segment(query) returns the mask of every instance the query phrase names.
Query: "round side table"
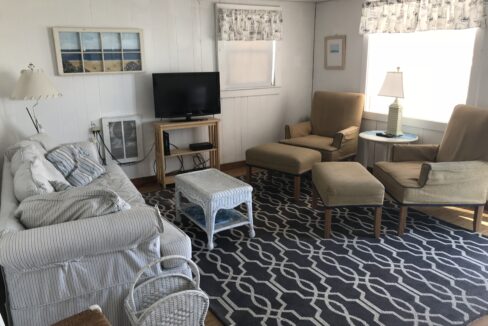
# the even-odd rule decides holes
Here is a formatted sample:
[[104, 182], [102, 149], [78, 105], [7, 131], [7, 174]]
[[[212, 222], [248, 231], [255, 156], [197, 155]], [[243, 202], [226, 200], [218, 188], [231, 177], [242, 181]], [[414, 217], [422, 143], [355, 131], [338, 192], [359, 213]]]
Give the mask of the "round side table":
[[[385, 131], [379, 130], [373, 130], [371, 131], [365, 131], [360, 133], [359, 136], [362, 139], [368, 144], [368, 142], [379, 143], [386, 145], [386, 159], [388, 162], [391, 158], [391, 149], [393, 144], [406, 144], [415, 142], [418, 140], [418, 136], [414, 134], [406, 133], [400, 136], [390, 138], [386, 137], [379, 136], [376, 134]], [[367, 168], [368, 162], [368, 156], [369, 152], [368, 147], [366, 145], [364, 159], [365, 157], [365, 165]]]

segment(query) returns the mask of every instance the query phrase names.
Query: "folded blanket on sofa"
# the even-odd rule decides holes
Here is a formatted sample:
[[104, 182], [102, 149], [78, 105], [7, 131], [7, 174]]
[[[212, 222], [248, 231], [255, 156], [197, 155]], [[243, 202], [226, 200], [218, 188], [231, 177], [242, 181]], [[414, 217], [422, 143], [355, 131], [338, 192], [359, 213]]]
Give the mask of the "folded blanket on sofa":
[[124, 210], [130, 209], [130, 205], [118, 196], [115, 192], [111, 190], [93, 186], [88, 186], [84, 187], [76, 187], [63, 191], [33, 196], [22, 201], [14, 214], [26, 228], [32, 228], [45, 226], [109, 214]]

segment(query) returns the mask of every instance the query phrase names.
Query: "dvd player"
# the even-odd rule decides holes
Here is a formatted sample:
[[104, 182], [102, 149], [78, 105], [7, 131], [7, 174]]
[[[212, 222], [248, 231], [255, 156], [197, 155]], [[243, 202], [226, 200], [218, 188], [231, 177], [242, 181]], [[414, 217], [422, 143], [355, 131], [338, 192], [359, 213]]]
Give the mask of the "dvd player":
[[195, 151], [197, 151], [211, 149], [213, 148], [213, 144], [209, 142], [202, 142], [198, 143], [193, 143], [189, 145], [190, 150]]

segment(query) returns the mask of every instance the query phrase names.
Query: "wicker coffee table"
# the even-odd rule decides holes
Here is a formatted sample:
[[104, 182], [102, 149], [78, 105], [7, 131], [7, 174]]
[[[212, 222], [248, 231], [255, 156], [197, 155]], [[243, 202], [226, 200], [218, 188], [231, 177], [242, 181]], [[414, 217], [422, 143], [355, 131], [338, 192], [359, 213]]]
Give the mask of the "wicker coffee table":
[[[213, 235], [218, 232], [244, 225], [249, 225], [249, 235], [252, 239], [255, 235], [253, 226], [252, 203], [252, 187], [246, 183], [228, 175], [216, 169], [209, 169], [205, 170], [182, 174], [175, 176], [176, 219], [180, 220], [182, 214], [207, 233], [208, 239], [208, 249], [214, 249]], [[247, 216], [234, 209], [234, 208], [244, 203], [246, 204], [247, 212]], [[189, 200], [187, 204], [182, 203], [182, 196]]]

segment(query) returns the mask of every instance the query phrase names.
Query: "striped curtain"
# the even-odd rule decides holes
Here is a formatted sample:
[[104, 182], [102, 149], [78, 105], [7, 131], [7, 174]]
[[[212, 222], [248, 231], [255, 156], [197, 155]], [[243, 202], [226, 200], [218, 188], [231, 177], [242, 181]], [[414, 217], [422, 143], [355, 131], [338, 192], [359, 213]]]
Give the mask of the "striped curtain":
[[400, 33], [424, 31], [461, 29], [486, 27], [484, 1], [482, 0], [363, 0], [362, 13], [359, 30], [360, 34], [377, 33]]
[[281, 8], [273, 9], [259, 9], [256, 7], [249, 6], [250, 9], [244, 9], [242, 5], [235, 8], [227, 8], [217, 7], [217, 37], [219, 41], [257, 41], [262, 40], [269, 41], [282, 39], [282, 30], [283, 20]]

